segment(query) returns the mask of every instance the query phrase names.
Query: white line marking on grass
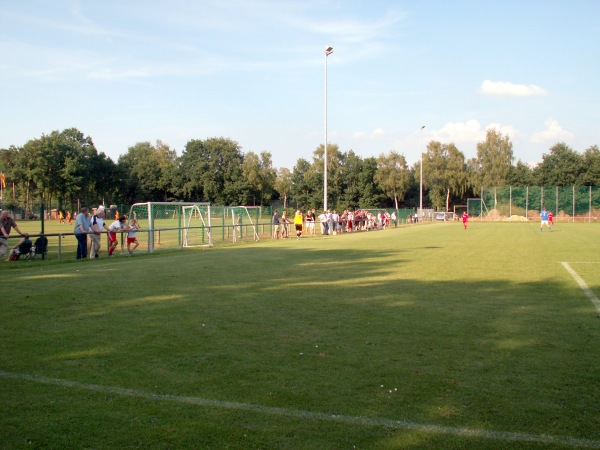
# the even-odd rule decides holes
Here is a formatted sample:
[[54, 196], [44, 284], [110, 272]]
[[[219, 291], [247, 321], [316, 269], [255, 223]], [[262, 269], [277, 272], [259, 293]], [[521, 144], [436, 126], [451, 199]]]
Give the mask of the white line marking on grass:
[[429, 434], [444, 434], [470, 438], [494, 440], [509, 442], [529, 442], [541, 444], [551, 444], [568, 447], [579, 447], [600, 449], [600, 441], [581, 438], [565, 437], [541, 434], [535, 434], [457, 427], [433, 425], [401, 420], [371, 417], [339, 415], [307, 411], [290, 408], [272, 407], [262, 405], [207, 399], [196, 397], [181, 396], [155, 393], [133, 389], [90, 384], [73, 381], [19, 373], [7, 372], [0, 370], [0, 378], [11, 379], [62, 387], [144, 399], [165, 401], [230, 410], [249, 412], [317, 421], [332, 422], [369, 427], [381, 427], [399, 430], [412, 430]]
[[578, 284], [588, 298], [589, 298], [596, 308], [597, 311], [600, 312], [600, 301], [595, 295], [591, 289], [589, 288], [585, 282], [574, 269], [572, 269], [568, 262], [560, 262], [563, 266], [571, 275]]

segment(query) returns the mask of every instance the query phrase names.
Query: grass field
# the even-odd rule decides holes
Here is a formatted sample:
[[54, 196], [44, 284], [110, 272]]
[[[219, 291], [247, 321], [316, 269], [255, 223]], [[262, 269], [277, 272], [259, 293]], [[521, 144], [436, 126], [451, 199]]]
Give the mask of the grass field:
[[51, 449], [76, 448], [112, 449], [141, 448], [273, 449], [524, 448], [531, 449], [600, 448], [600, 307], [593, 301], [600, 297], [600, 226], [592, 224], [560, 224], [554, 232], [539, 232], [538, 223], [472, 223], [466, 232], [460, 224], [434, 224], [322, 238], [278, 240], [208, 249], [171, 251], [92, 261], [44, 261], [0, 263], [0, 447], [4, 449], [38, 448]]

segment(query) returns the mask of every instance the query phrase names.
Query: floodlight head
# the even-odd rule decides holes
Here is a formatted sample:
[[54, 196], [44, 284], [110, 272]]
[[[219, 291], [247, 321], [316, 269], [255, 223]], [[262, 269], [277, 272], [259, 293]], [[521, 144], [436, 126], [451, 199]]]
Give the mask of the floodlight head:
[[421, 129], [423, 129], [427, 126], [423, 125], [422, 124]]
[[332, 53], [333, 53], [333, 47], [329, 46], [325, 48], [325, 54], [328, 55]]

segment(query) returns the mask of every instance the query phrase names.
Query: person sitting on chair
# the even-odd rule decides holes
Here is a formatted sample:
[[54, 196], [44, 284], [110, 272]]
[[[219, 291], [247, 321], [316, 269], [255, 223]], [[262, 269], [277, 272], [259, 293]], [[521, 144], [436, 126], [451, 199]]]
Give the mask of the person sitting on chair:
[[25, 233], [23, 235], [23, 239], [13, 247], [10, 250], [8, 261], [13, 261], [19, 259], [21, 255], [26, 255], [30, 253], [33, 245], [32, 241], [29, 238], [29, 234]]

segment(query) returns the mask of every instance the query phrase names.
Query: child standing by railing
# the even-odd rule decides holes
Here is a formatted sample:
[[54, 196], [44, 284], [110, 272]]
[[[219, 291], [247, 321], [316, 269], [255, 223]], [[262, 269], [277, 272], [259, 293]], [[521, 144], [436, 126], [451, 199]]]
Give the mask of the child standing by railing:
[[127, 246], [130, 257], [133, 253], [133, 252], [139, 245], [136, 232], [140, 229], [136, 219], [132, 218], [129, 224], [129, 227], [127, 231]]

